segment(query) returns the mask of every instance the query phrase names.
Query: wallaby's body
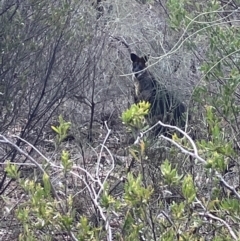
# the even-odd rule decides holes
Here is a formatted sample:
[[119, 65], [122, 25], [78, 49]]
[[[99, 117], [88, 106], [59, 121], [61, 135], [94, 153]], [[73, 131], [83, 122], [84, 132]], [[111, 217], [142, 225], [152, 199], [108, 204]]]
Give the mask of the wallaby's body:
[[[186, 109], [183, 103], [180, 102], [173, 93], [168, 90], [162, 85], [156, 81], [154, 77], [151, 73], [146, 67], [147, 57], [139, 57], [132, 53], [131, 58], [133, 66], [132, 70], [134, 73], [134, 79], [135, 91], [134, 100], [136, 104], [140, 101], [147, 101], [151, 104], [149, 116], [150, 123], [153, 124], [160, 120], [166, 124], [176, 125], [182, 129], [185, 125], [185, 117], [182, 115], [185, 113]], [[155, 134], [163, 133], [163, 134], [167, 135], [167, 129], [159, 126], [156, 130]]]

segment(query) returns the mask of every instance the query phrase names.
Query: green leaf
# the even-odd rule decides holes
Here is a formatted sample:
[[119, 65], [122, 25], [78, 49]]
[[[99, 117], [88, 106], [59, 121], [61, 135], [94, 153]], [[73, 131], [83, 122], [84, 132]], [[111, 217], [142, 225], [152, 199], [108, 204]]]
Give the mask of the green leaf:
[[196, 196], [195, 186], [194, 185], [193, 180], [191, 175], [187, 175], [184, 179], [182, 185], [182, 190], [184, 198], [186, 199], [188, 203], [192, 203], [194, 200]]
[[51, 186], [50, 182], [49, 177], [46, 172], [45, 174], [44, 172], [43, 176], [43, 180], [44, 188], [45, 195], [46, 197], [50, 195], [51, 191]]
[[64, 151], [63, 149], [61, 157], [61, 162], [63, 166], [65, 171], [67, 171], [71, 169], [73, 164], [73, 163], [70, 159], [70, 155], [68, 151]]
[[58, 128], [54, 126], [51, 126], [52, 129], [58, 134], [60, 134], [60, 132]]
[[168, 184], [173, 185], [178, 184], [182, 177], [182, 175], [178, 175], [177, 170], [176, 168], [172, 168], [172, 167], [171, 163], [167, 160], [165, 160], [163, 164], [161, 166], [161, 171], [165, 180]]

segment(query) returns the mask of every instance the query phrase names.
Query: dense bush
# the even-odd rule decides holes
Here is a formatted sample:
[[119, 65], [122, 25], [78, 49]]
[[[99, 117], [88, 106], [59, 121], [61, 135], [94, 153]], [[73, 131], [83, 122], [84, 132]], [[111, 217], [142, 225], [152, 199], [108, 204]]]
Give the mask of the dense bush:
[[[239, 38], [238, 23], [239, 15], [237, 2], [203, 1], [198, 2], [181, 0], [159, 1], [82, 1], [8, 0], [0, 2], [0, 144], [0, 182], [1, 206], [0, 235], [3, 240], [179, 240], [239, 240], [239, 134]], [[159, 83], [172, 90], [187, 107], [192, 119], [186, 122], [185, 131], [160, 121], [156, 123], [183, 135], [181, 139], [176, 134], [171, 138], [162, 135], [155, 139], [151, 138], [151, 128], [145, 119], [150, 107], [146, 102], [133, 105], [130, 52], [134, 52], [142, 56], [150, 53], [149, 69]]]

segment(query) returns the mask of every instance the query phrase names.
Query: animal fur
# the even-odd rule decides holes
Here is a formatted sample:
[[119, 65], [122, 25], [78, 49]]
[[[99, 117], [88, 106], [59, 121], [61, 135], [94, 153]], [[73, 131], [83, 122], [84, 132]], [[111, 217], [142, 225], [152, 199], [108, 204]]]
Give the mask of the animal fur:
[[[134, 99], [135, 103], [138, 103], [140, 101], [147, 101], [151, 104], [150, 111], [148, 118], [150, 124], [155, 124], [159, 120], [167, 124], [175, 125], [181, 128], [185, 127], [185, 118], [183, 114], [185, 113], [186, 109], [184, 104], [178, 100], [174, 94], [161, 84], [157, 82], [153, 75], [151, 73], [146, 67], [146, 63], [148, 59], [148, 56], [139, 57], [135, 54], [131, 52], [132, 67], [135, 90]], [[168, 130], [165, 128], [159, 126], [155, 131], [155, 134], [163, 133], [163, 134], [168, 136]]]

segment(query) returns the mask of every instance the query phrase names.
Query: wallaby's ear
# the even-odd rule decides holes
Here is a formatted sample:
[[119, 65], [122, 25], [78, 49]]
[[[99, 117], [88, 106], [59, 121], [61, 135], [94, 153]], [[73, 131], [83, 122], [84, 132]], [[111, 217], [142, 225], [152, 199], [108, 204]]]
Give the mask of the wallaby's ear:
[[149, 54], [142, 57], [142, 58], [146, 64], [147, 60], [148, 61], [150, 55]]
[[136, 62], [139, 58], [136, 54], [132, 53], [131, 54], [131, 60], [132, 62]]

